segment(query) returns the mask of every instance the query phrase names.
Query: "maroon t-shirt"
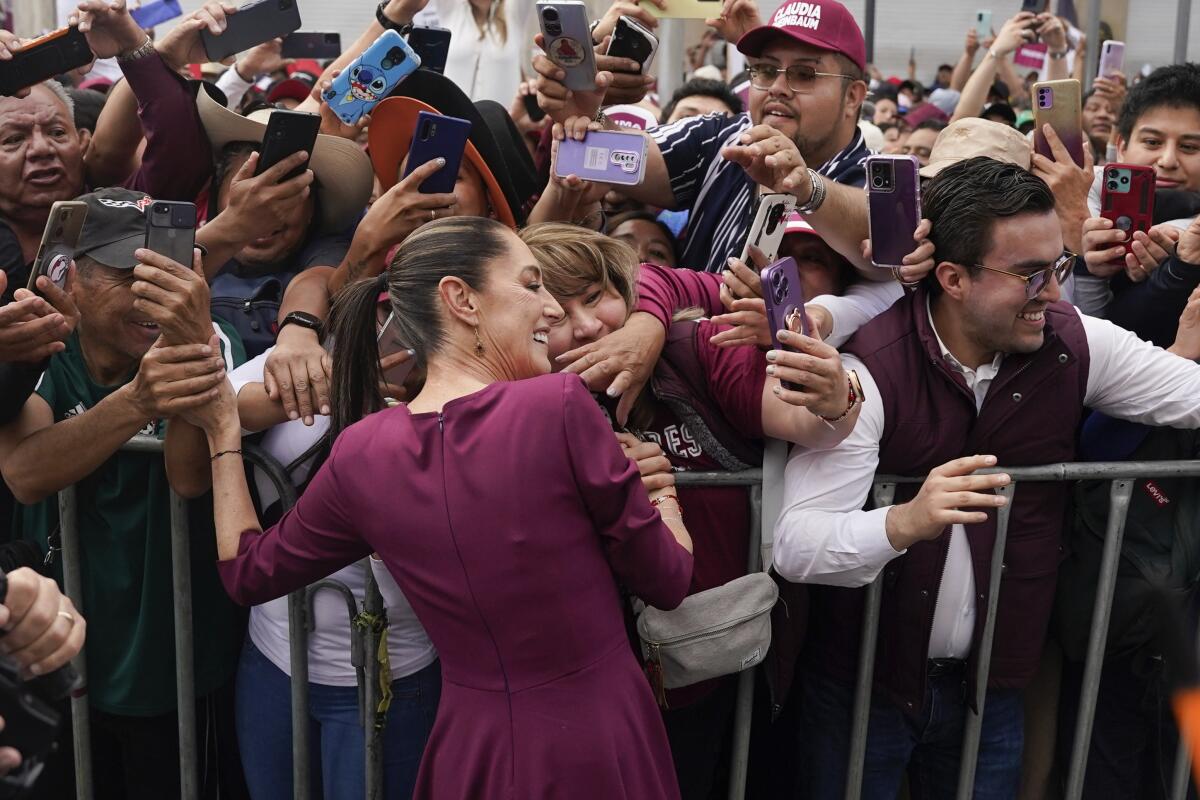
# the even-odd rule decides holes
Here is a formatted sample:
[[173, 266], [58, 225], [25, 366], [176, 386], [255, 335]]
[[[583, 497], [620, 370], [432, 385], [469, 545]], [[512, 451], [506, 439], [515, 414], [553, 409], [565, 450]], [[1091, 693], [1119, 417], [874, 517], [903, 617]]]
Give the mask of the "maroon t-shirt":
[[[697, 487], [678, 490], [686, 525], [693, 541], [694, 572], [688, 595], [719, 586], [746, 574], [748, 557], [750, 516], [747, 490], [743, 487]], [[700, 329], [696, 338], [699, 358], [718, 409], [741, 435], [749, 439], [763, 438], [761, 413], [766, 361], [763, 352], [755, 347], [720, 348], [709, 344], [709, 339], [724, 328], [706, 320], [699, 320]], [[721, 471], [721, 465], [704, 451], [685, 423], [677, 418], [668, 406], [654, 398], [652, 423], [640, 432], [643, 439], [658, 443], [676, 471]], [[667, 692], [668, 705], [673, 708], [695, 702], [714, 689], [717, 681], [709, 681]]]

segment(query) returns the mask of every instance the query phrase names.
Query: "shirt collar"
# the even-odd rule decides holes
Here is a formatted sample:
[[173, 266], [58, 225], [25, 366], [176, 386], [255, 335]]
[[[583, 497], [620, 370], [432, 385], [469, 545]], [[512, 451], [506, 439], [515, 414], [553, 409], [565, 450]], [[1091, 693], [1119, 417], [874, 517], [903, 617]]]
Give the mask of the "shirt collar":
[[854, 135], [848, 144], [842, 150], [815, 171], [823, 176], [832, 178], [836, 181], [840, 174], [858, 165], [869, 153], [861, 130], [856, 126], [854, 130]]
[[991, 363], [982, 365], [977, 369], [967, 367], [960, 362], [948, 349], [938, 333], [931, 311], [931, 298], [927, 295], [925, 304], [930, 326], [936, 339], [941, 355], [950, 367], [968, 377], [982, 379], [989, 379], [994, 377], [999, 371], [1005, 354], [998, 352]]

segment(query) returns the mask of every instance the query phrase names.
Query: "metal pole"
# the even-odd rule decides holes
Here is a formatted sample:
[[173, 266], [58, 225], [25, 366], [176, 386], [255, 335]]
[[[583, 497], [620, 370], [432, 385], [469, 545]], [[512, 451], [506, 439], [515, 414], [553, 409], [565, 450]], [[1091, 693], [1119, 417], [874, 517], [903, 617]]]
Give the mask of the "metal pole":
[[310, 795], [310, 781], [308, 709], [308, 645], [310, 624], [307, 613], [304, 588], [288, 594], [290, 663], [291, 679], [290, 689], [291, 695], [292, 753], [292, 795], [295, 800], [308, 800]]
[[180, 795], [183, 800], [195, 800], [199, 797], [196, 712], [193, 651], [194, 646], [193, 631], [190, 541], [186, 501], [172, 490], [170, 496], [172, 568], [177, 708], [180, 762]]
[[864, 24], [863, 31], [865, 42], [866, 52], [866, 61], [869, 65], [874, 63], [875, 26], [876, 6], [875, 0], [865, 0], [864, 13]]
[[1124, 527], [1132, 493], [1133, 481], [1126, 479], [1112, 481], [1109, 514], [1086, 658], [1066, 795], [1067, 800], [1077, 800], [1081, 798], [1107, 636]]
[[[881, 604], [883, 575], [881, 573], [867, 588], [860, 644], [859, 664], [856, 682], [845, 796], [846, 800], [860, 800], [865, 770], [865, 760], [873, 684], [873, 674]], [[873, 491], [874, 508], [882, 508], [893, 504], [897, 484], [890, 482], [876, 482]]]
[[[86, 649], [82, 649], [71, 662], [80, 677], [81, 689], [73, 692], [71, 698], [73, 754], [77, 800], [91, 800], [93, 793], [90, 741], [89, 703], [87, 693]], [[79, 541], [75, 485], [71, 485], [59, 492], [58, 497], [62, 565], [64, 580], [64, 591], [81, 614], [87, 613], [82, 600], [81, 560]]]
[[1177, 0], [1177, 8], [1174, 49], [1174, 63], [1181, 64], [1187, 62], [1187, 49], [1190, 19], [1190, 12], [1191, 4], [1195, 0]]
[[985, 620], [979, 647], [975, 688], [974, 709], [967, 709], [957, 795], [960, 800], [971, 800], [980, 742], [987, 687], [998, 607], [998, 601], [1004, 565], [1004, 556], [1016, 483], [1011, 483], [996, 490], [1007, 499], [1006, 504], [998, 509], [996, 533], [992, 553]]
[[[728, 797], [732, 800], [743, 800], [746, 788], [755, 678], [755, 668], [743, 669], [739, 675], [736, 700]], [[760, 561], [762, 488], [761, 483], [749, 487], [750, 518], [749, 523], [749, 550], [747, 566], [747, 574], [761, 571]]]
[[1174, 767], [1171, 796], [1172, 800], [1186, 800], [1191, 782], [1190, 778], [1191, 772], [1191, 758], [1187, 740], [1182, 731], [1179, 732], [1179, 744]]
[[[365, 705], [363, 716], [365, 744], [366, 800], [382, 800], [384, 796], [383, 789], [383, 751], [382, 732], [376, 724], [376, 713], [381, 696], [378, 650], [382, 639], [382, 633], [378, 625], [372, 624], [367, 629], [364, 637]], [[362, 561], [366, 574], [364, 610], [372, 619], [379, 619], [385, 612], [383, 602], [368, 559]]]
[[[1086, 36], [1087, 40], [1086, 63], [1083, 90], [1088, 90], [1091, 86], [1098, 69], [1099, 53], [1101, 45], [1100, 38], [1100, 28], [1101, 0], [1089, 0]], [[1179, 0], [1184, 3], [1191, 0]]]
[[686, 61], [683, 37], [684, 31], [684, 21], [677, 19], [663, 19], [660, 24], [660, 47], [656, 61], [659, 66], [658, 89], [660, 100], [665, 103], [682, 83]]

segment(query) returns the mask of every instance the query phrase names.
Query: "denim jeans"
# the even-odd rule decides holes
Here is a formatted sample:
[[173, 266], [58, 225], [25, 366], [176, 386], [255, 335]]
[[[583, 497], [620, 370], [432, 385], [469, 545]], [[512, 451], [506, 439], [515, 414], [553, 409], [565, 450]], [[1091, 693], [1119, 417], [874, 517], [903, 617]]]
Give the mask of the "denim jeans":
[[[247, 783], [253, 800], [289, 800], [293, 797], [290, 692], [290, 679], [247, 640], [243, 649], [237, 677], [237, 733]], [[309, 683], [309, 726], [311, 786], [312, 797], [327, 800], [361, 800], [365, 795], [365, 749], [363, 731], [360, 723], [357, 687], [331, 686]], [[393, 697], [384, 731], [384, 797], [393, 800], [408, 799], [412, 795], [420, 760], [436, 714], [441, 688], [440, 663], [436, 662], [415, 673], [392, 682]]]
[[[915, 800], [938, 800], [955, 797], [966, 711], [964, 674], [960, 673], [927, 678], [924, 707], [918, 720], [912, 720], [895, 705], [878, 696], [873, 699], [870, 714], [862, 796], [868, 798], [896, 797], [904, 774], [908, 772], [911, 797]], [[847, 773], [854, 691], [853, 686], [810, 670], [805, 675], [802, 720], [803, 779], [813, 800], [839, 800], [843, 797]], [[1023, 708], [1019, 690], [989, 690], [986, 695], [982, 734], [973, 792], [974, 800], [1010, 800], [1018, 795], [1023, 741]]]

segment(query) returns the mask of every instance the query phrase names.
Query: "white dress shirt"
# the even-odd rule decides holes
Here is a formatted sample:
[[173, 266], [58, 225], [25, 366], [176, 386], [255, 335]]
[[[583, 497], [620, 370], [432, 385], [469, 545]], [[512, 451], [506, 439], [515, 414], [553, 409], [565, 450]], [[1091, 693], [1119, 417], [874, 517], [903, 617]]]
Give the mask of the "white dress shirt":
[[[884, 530], [888, 508], [861, 511], [873, 483], [885, 421], [877, 387], [867, 368], [854, 356], [842, 355], [845, 368], [856, 370], [867, 396], [854, 430], [839, 446], [826, 450], [794, 449], [786, 467], [784, 508], [774, 530], [774, 565], [782, 577], [799, 582], [852, 587], [870, 584], [890, 560], [902, 554], [893, 548]], [[1110, 323], [1080, 314], [1091, 356], [1084, 405], [1117, 418], [1183, 428], [1200, 427], [1200, 365], [1167, 352]], [[945, 574], [938, 595], [928, 657], [967, 657], [974, 625], [974, 582], [969, 545], [961, 526], [953, 526]], [[1001, 363], [1001, 357], [972, 371], [965, 369], [947, 352], [939, 337], [939, 345], [949, 365], [961, 371], [980, 406]]]

